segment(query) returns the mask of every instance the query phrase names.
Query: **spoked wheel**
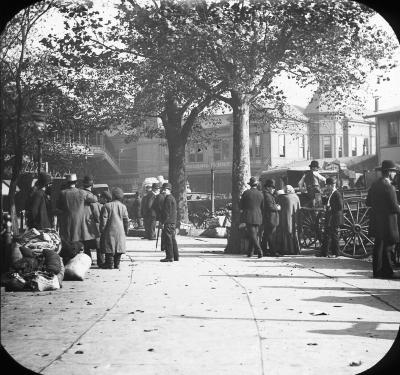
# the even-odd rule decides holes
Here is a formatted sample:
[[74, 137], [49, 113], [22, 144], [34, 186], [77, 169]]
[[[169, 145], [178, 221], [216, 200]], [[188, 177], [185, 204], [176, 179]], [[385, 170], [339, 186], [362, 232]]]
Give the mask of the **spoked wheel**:
[[317, 209], [305, 208], [300, 209], [300, 244], [302, 248], [308, 248], [317, 247], [318, 242], [321, 243], [322, 237], [323, 219], [323, 215], [321, 210]]
[[351, 198], [344, 200], [344, 223], [341, 229], [340, 251], [343, 256], [354, 258], [365, 258], [371, 254], [374, 243], [372, 239], [368, 237], [369, 215], [369, 207], [365, 206], [364, 198]]

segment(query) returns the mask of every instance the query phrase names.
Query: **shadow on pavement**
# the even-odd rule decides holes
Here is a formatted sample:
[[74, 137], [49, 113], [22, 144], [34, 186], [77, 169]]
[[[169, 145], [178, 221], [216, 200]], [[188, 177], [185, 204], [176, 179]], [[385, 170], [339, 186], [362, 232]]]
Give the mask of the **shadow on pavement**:
[[345, 329], [333, 330], [325, 329], [327, 330], [309, 330], [306, 332], [315, 333], [333, 335], [350, 335], [355, 336], [372, 338], [381, 339], [385, 339], [393, 341], [396, 336], [396, 332], [398, 332], [398, 329], [388, 330], [381, 330], [377, 329], [380, 323], [372, 322], [357, 322], [350, 327]]

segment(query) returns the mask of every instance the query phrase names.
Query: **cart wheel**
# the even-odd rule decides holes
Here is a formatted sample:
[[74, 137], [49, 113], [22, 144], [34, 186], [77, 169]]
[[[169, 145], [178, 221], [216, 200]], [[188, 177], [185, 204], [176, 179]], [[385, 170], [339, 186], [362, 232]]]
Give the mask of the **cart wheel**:
[[369, 207], [365, 206], [364, 199], [359, 198], [344, 199], [344, 223], [341, 229], [340, 251], [343, 256], [354, 258], [365, 258], [371, 254], [374, 243], [372, 239], [368, 237], [369, 215]]
[[317, 247], [317, 242], [321, 242], [322, 236], [322, 230], [323, 226], [322, 224], [323, 220], [323, 216], [321, 212], [310, 209], [303, 208], [300, 212], [300, 244], [302, 248], [306, 248]]

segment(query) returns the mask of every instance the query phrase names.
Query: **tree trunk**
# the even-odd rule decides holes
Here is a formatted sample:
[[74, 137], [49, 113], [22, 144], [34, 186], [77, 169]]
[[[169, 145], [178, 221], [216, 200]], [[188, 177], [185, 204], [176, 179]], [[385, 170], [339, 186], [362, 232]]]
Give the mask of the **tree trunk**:
[[166, 103], [166, 115], [163, 121], [167, 139], [169, 152], [169, 181], [172, 185], [172, 193], [176, 200], [178, 212], [177, 219], [177, 226], [179, 227], [181, 222], [188, 223], [188, 210], [186, 192], [186, 180], [185, 157], [185, 150], [187, 141], [187, 137], [182, 132], [182, 114], [175, 99], [176, 98], [169, 98]]
[[232, 217], [230, 237], [225, 251], [232, 254], [238, 254], [245, 253], [245, 249], [241, 249], [241, 241], [239, 229], [240, 219], [240, 211], [239, 204], [242, 193], [248, 188], [247, 182], [249, 181], [250, 177], [249, 133], [249, 97], [245, 94], [235, 91], [231, 91], [232, 98], [233, 120], [233, 150], [232, 173]]
[[172, 192], [177, 202], [178, 213], [177, 220], [177, 224], [179, 227], [181, 222], [188, 223], [188, 210], [186, 192], [186, 180], [185, 157], [185, 144], [179, 140], [168, 140], [169, 154], [169, 181], [172, 185]]

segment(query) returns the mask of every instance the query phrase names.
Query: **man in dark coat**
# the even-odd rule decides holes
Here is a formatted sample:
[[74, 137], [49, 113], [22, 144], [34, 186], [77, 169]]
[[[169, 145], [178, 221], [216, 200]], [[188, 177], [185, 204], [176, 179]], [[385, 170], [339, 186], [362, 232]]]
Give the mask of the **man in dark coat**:
[[152, 190], [150, 185], [146, 185], [145, 190], [146, 188], [146, 193], [143, 197], [141, 203], [141, 216], [143, 219], [143, 224], [145, 232], [145, 234], [143, 238], [141, 239], [147, 239], [148, 237], [148, 228], [149, 224], [147, 214], [147, 202], [150, 197], [152, 194]]
[[142, 200], [140, 196], [139, 192], [136, 192], [129, 206], [128, 211], [129, 216], [132, 220], [135, 226], [136, 225], [139, 229], [142, 225], [141, 220], [142, 217], [141, 212], [141, 204]]
[[163, 229], [165, 246], [166, 256], [165, 258], [160, 260], [162, 262], [166, 262], [179, 261], [179, 253], [175, 235], [176, 222], [177, 216], [177, 205], [175, 199], [171, 193], [172, 187], [170, 183], [164, 183], [162, 187], [164, 191], [165, 197], [162, 208], [161, 213], [161, 220], [163, 224]]
[[371, 207], [373, 217], [375, 226], [374, 230], [375, 234], [375, 242], [373, 252], [373, 277], [382, 278], [398, 278], [398, 275], [394, 275], [391, 256], [395, 245], [399, 241], [398, 216], [400, 213], [400, 207], [398, 203], [394, 186], [391, 184], [396, 174], [397, 168], [393, 161], [389, 160], [383, 160], [381, 168], [383, 176], [373, 183], [368, 192], [366, 201], [366, 205]]
[[57, 208], [60, 213], [60, 237], [65, 241], [73, 242], [82, 241], [84, 228], [84, 219], [85, 215], [84, 210], [85, 204], [88, 204], [97, 202], [97, 197], [90, 192], [85, 190], [76, 188], [77, 178], [76, 174], [71, 174], [66, 176], [67, 188], [61, 191], [57, 203]]
[[156, 197], [160, 191], [160, 187], [158, 183], [153, 183], [151, 188], [151, 192], [147, 196], [145, 203], [141, 203], [145, 205], [144, 210], [144, 218], [147, 224], [146, 233], [145, 237], [150, 240], [156, 240], [156, 234], [155, 230], [156, 226], [156, 216], [157, 216], [155, 208], [153, 206], [154, 201]]
[[273, 179], [268, 179], [265, 181], [263, 195], [264, 200], [263, 215], [263, 229], [262, 246], [264, 255], [278, 256], [278, 251], [276, 247], [276, 231], [279, 224], [279, 216], [280, 206], [276, 202], [274, 194], [275, 190], [275, 183]]
[[[155, 210], [156, 214], [156, 219], [158, 222], [159, 229], [158, 227], [157, 231], [157, 236], [161, 227], [162, 229], [162, 213], [164, 202], [166, 196], [165, 189], [166, 184], [163, 184], [161, 188], [160, 192], [155, 198], [153, 202], [153, 209]], [[162, 230], [161, 233], [160, 245], [161, 251], [165, 251], [165, 231]]]
[[339, 228], [341, 224], [342, 226], [344, 221], [343, 212], [343, 199], [341, 194], [336, 188], [336, 182], [333, 178], [329, 177], [326, 180], [326, 186], [328, 194], [326, 201], [326, 211], [324, 227], [324, 235], [321, 247], [321, 253], [317, 255], [325, 257], [331, 252], [331, 256], [335, 257], [339, 256]]
[[251, 257], [253, 254], [254, 249], [260, 259], [263, 256], [258, 237], [259, 228], [262, 223], [262, 215], [264, 203], [263, 195], [257, 188], [258, 183], [255, 177], [251, 177], [249, 182], [250, 188], [244, 191], [240, 201], [241, 217], [241, 221], [246, 224], [246, 229], [249, 240], [249, 248], [247, 256]]
[[39, 173], [35, 191], [28, 197], [27, 208], [27, 223], [29, 228], [43, 229], [48, 228], [52, 228], [54, 223], [54, 219], [52, 211], [50, 196], [51, 192], [50, 190], [51, 188], [52, 180], [50, 175], [44, 172]]
[[[102, 257], [99, 250], [100, 240], [100, 230], [99, 232], [100, 214], [101, 206], [99, 202], [87, 204], [84, 205], [84, 216], [82, 234], [81, 242], [84, 244], [84, 252], [92, 258], [91, 253], [91, 249], [96, 250], [97, 263], [100, 268], [102, 264]], [[92, 176], [84, 176], [82, 183], [83, 187], [83, 190], [92, 194], [92, 187], [94, 182]]]
[[321, 184], [326, 182], [325, 178], [318, 172], [319, 164], [317, 160], [312, 160], [309, 166], [310, 170], [305, 173], [302, 177], [298, 184], [299, 187], [302, 192], [306, 191], [308, 199], [308, 207], [322, 207], [321, 192]]

